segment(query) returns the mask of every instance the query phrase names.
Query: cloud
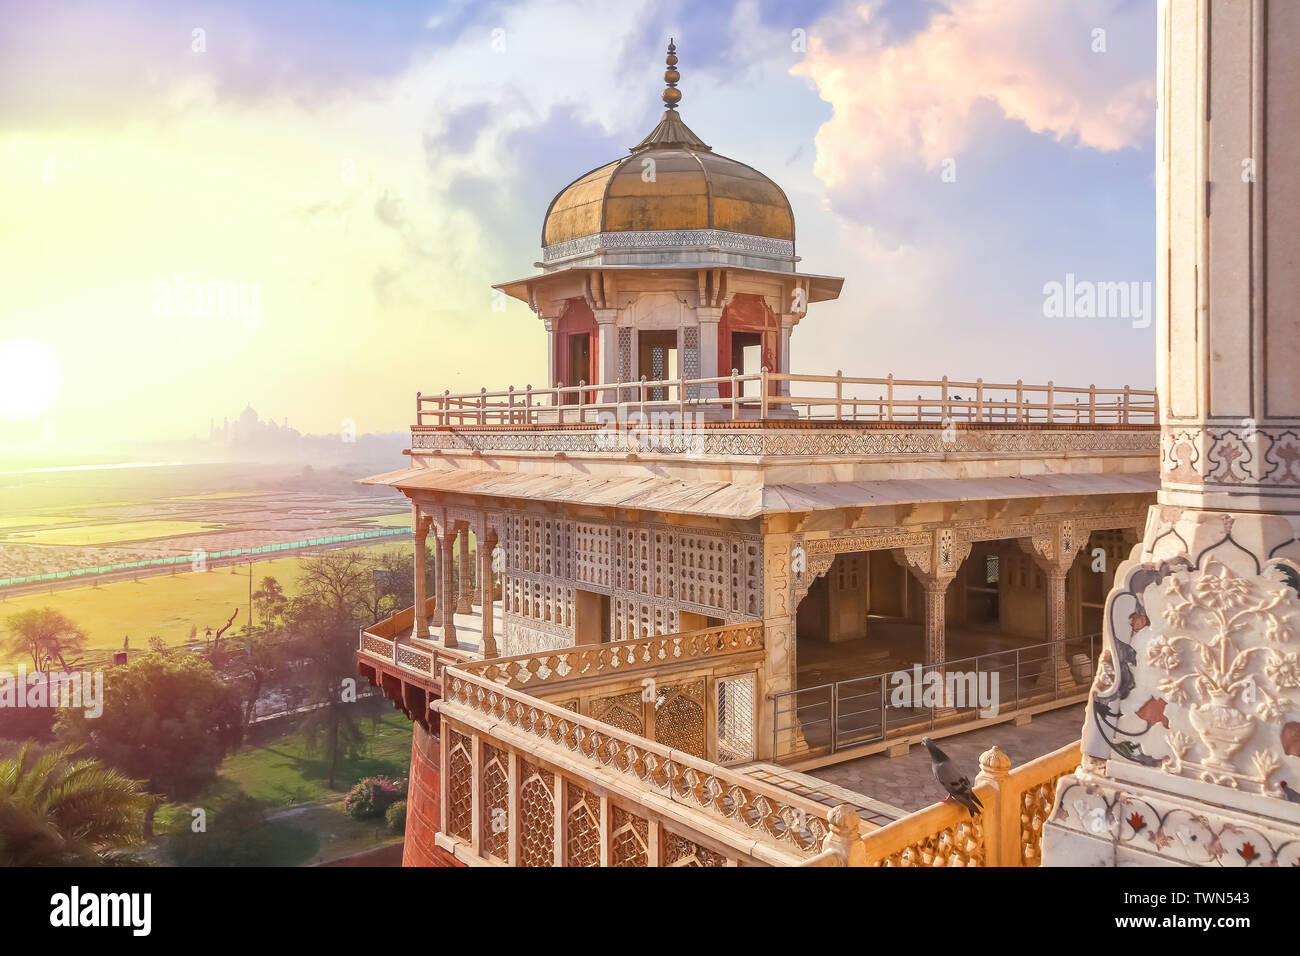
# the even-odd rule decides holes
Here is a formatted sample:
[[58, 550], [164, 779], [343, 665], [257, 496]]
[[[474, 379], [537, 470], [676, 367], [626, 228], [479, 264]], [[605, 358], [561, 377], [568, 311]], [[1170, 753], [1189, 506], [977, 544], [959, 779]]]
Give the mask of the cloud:
[[[834, 113], [817, 134], [817, 173], [831, 190], [852, 182], [882, 183], [899, 166], [919, 163], [930, 169], [961, 153], [979, 133], [977, 111], [982, 100], [995, 104], [1007, 118], [1021, 122], [1033, 132], [1104, 151], [1139, 145], [1151, 129], [1155, 89], [1149, 58], [1154, 19], [1144, 5], [1093, 0], [1067, 3], [1039, 0], [951, 0], [946, 11], [933, 13], [926, 26], [897, 43], [881, 2], [854, 4], [819, 21], [809, 33], [807, 57], [790, 72], [810, 79]], [[1101, 35], [1104, 30], [1105, 52], [1093, 52]]]
[[[181, 434], [249, 401], [308, 430], [334, 430], [345, 416], [364, 431], [400, 427], [409, 413], [410, 391], [525, 383], [544, 373], [544, 330], [521, 303], [493, 313], [490, 283], [530, 272], [548, 199], [576, 175], [624, 153], [658, 120], [665, 35], [674, 35], [682, 52], [686, 119], [708, 143], [777, 178], [795, 205], [806, 269], [849, 275], [844, 301], [819, 306], [797, 340], [801, 367], [856, 361], [856, 370], [941, 366], [908, 353], [917, 327], [981, 370], [979, 344], [1020, 355], [987, 334], [1016, 301], [1002, 288], [980, 297], [989, 322], [975, 330], [961, 268], [972, 249], [990, 258], [1008, 251], [992, 233], [1000, 229], [1038, 257], [1061, 238], [1007, 210], [1058, 213], [1041, 195], [1095, 201], [1087, 186], [1106, 159], [1094, 150], [1068, 150], [1075, 167], [1060, 170], [1056, 137], [1092, 146], [1150, 136], [1150, 101], [1121, 95], [1138, 80], [1150, 87], [1154, 24], [1099, 2], [1085, 5], [1109, 31], [1110, 53], [1088, 52], [1093, 18], [1016, 2], [870, 3], [865, 16], [835, 0], [793, 9], [774, 0], [712, 4], [565, 0], [452, 4], [432, 18], [418, 0], [388, 20], [358, 3], [339, 26], [304, 29], [305, 3], [274, 9], [246, 2], [196, 20], [197, 3], [181, 0], [167, 17], [151, 18], [140, 0], [112, 16], [25, 16], [0, 49], [0, 181], [0, 205], [23, 229], [0, 232], [0, 324], [46, 341], [65, 364], [67, 385], [57, 416], [64, 438], [77, 427], [148, 436]], [[255, 329], [223, 321], [160, 321], [148, 311], [152, 284], [177, 274], [196, 280], [260, 282], [264, 314]], [[1063, 209], [1047, 224], [1078, 243], [1097, 244], [1094, 222]], [[925, 174], [924, 164], [963, 148], [960, 192]], [[811, 44], [802, 73], [814, 85], [790, 77], [794, 29], [807, 29]], [[1101, 183], [1124, 215], [1143, 204], [1118, 193], [1113, 181]], [[1033, 173], [1006, 160], [1029, 140]], [[207, 28], [207, 53], [190, 52], [190, 29]], [[1018, 287], [1039, 291], [1044, 280], [1029, 264]], [[1066, 258], [1079, 275], [1107, 273]], [[57, 180], [41, 178], [46, 161], [57, 164]], [[870, 196], [850, 193], [875, 174]], [[811, 142], [822, 122], [814, 176]], [[356, 52], [338, 53], [356, 33]]]

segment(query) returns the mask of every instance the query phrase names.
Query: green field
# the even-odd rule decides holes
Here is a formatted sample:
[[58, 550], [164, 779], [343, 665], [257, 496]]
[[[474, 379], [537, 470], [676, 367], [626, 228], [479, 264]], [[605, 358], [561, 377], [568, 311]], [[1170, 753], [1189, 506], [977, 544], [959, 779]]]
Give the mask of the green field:
[[411, 527], [412, 512], [407, 511], [389, 515], [372, 516], [356, 519], [352, 523], [361, 525], [385, 527]]
[[64, 514], [59, 516], [49, 515], [35, 515], [0, 517], [0, 533], [15, 529], [36, 526], [66, 524], [80, 520], [84, 520], [75, 515]]
[[195, 534], [210, 530], [215, 526], [204, 522], [159, 520], [146, 520], [50, 529], [10, 535], [12, 541], [23, 543], [36, 544], [85, 546], [111, 544], [135, 540]]
[[185, 501], [193, 501], [216, 500], [257, 496], [265, 493], [253, 491], [254, 492], [217, 492], [191, 495], [173, 496], [166, 500]]
[[[213, 569], [203, 573], [188, 571], [107, 583], [97, 588], [89, 586], [21, 596], [0, 601], [0, 631], [7, 637], [7, 617], [29, 608], [55, 607], [88, 632], [88, 650], [112, 651], [121, 649], [124, 636], [130, 635], [132, 649], [145, 650], [150, 636], [158, 635], [168, 646], [189, 642], [191, 627], [196, 627], [201, 637], [206, 627], [220, 628], [237, 606], [241, 610], [234, 629], [241, 630], [246, 623], [248, 596], [248, 563]], [[302, 557], [296, 556], [253, 563], [254, 589], [266, 575], [276, 578], [288, 596], [295, 595]], [[356, 549], [375, 555], [392, 550], [405, 550], [407, 542], [372, 545]], [[13, 667], [21, 660], [0, 649], [0, 667]]]

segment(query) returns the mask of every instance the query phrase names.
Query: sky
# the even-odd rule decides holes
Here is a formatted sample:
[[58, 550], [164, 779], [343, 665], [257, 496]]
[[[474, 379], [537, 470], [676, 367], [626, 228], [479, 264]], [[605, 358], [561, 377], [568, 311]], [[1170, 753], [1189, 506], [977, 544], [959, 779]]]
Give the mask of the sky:
[[412, 422], [415, 394], [544, 383], [545, 330], [522, 302], [494, 311], [491, 284], [535, 273], [543, 215], [552, 196], [583, 172], [623, 155], [658, 122], [666, 39], [678, 44], [682, 119], [717, 151], [761, 170], [784, 187], [795, 211], [800, 271], [846, 277], [840, 300], [814, 305], [791, 339], [794, 371], [1151, 387], [1156, 366], [1152, 316], [1065, 317], [1044, 306], [1051, 282], [1154, 282], [1155, 3], [1151, 0], [821, 0], [434, 2], [376, 0], [0, 2], [0, 453], [40, 442], [54, 458], [102, 443], [185, 439], [251, 404], [262, 415], [312, 433], [398, 431]]

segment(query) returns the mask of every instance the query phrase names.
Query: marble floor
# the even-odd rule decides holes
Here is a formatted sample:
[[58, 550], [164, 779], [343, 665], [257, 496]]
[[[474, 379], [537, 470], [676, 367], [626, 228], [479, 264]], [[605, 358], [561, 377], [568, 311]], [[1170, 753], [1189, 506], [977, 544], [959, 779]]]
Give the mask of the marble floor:
[[[909, 812], [919, 810], [944, 798], [946, 794], [932, 776], [928, 751], [918, 743], [905, 756], [891, 757], [885, 752], [827, 767], [806, 771], [809, 775]], [[995, 744], [1007, 754], [1015, 767], [1081, 738], [1085, 705], [1079, 704], [1034, 716], [1030, 723], [1020, 726], [1003, 723], [936, 740], [937, 745], [973, 779], [978, 772], [978, 756]]]
[[[912, 663], [924, 660], [924, 640], [922, 624], [889, 619], [872, 619], [868, 626], [870, 637], [833, 643], [802, 638], [798, 641], [797, 656], [798, 686], [802, 688], [910, 667]], [[1025, 637], [1006, 634], [993, 629], [982, 629], [949, 624], [945, 634], [946, 660], [954, 661], [979, 655], [1001, 655], [995, 665], [1014, 663], [1015, 655], [1002, 652], [1043, 644], [1045, 637]], [[1071, 640], [1081, 650], [1087, 650], [1085, 637]], [[1046, 657], [1044, 651], [1028, 658]]]

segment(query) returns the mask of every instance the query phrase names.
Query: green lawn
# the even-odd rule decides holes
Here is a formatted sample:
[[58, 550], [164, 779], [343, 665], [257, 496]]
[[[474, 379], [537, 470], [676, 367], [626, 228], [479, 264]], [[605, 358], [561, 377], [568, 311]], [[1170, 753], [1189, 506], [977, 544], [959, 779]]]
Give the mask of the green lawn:
[[[121, 649], [124, 636], [130, 635], [132, 650], [145, 651], [150, 637], [157, 634], [169, 647], [189, 642], [191, 627], [197, 628], [200, 639], [209, 625], [215, 630], [222, 626], [235, 608], [241, 609], [233, 629], [240, 632], [247, 623], [248, 567], [246, 563], [199, 572], [188, 571], [156, 575], [108, 583], [97, 588], [88, 586], [27, 595], [0, 601], [0, 670], [15, 668], [21, 658], [4, 652], [8, 617], [28, 608], [52, 607], [59, 610], [86, 631], [88, 650], [104, 652]], [[265, 576], [275, 577], [288, 596], [294, 596], [303, 558], [296, 556], [253, 563], [254, 589]], [[373, 555], [410, 546], [406, 542], [378, 544], [356, 549]]]
[[221, 807], [241, 793], [254, 798], [266, 808], [266, 823], [258, 833], [259, 849], [270, 866], [298, 866], [335, 859], [400, 841], [402, 835], [390, 833], [382, 817], [358, 821], [347, 816], [342, 807], [346, 790], [364, 777], [379, 774], [400, 778], [408, 773], [412, 733], [410, 722], [398, 712], [384, 712], [376, 723], [366, 716], [362, 725], [369, 741], [365, 755], [340, 762], [335, 789], [329, 789], [323, 760], [308, 755], [305, 738], [294, 732], [264, 743], [246, 747], [225, 759], [216, 783], [199, 799], [188, 805], [167, 804], [158, 811], [155, 821], [156, 832], [166, 835], [190, 824], [192, 807], [202, 807], [218, 821]]
[[364, 777], [379, 774], [395, 777], [405, 776], [409, 768], [412, 733], [410, 721], [398, 711], [383, 713], [377, 727], [366, 717], [362, 726], [368, 738], [367, 752], [363, 755], [340, 763], [336, 779], [337, 789], [332, 791], [328, 788], [326, 764], [319, 755], [308, 755], [305, 738], [298, 734], [291, 734], [263, 745], [246, 748], [226, 758], [220, 775], [254, 798], [270, 806], [284, 807], [342, 797], [350, 786]]

